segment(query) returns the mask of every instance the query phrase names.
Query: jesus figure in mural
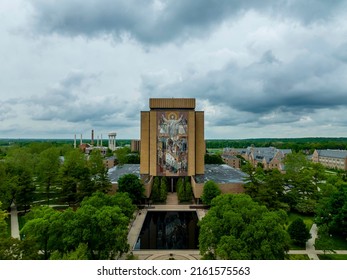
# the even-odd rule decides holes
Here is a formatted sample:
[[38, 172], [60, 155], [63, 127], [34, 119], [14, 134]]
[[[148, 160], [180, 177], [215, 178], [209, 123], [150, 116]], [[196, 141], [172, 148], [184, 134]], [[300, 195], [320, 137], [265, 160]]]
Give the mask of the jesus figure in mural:
[[166, 124], [166, 128], [167, 132], [168, 133], [170, 138], [173, 139], [173, 137], [177, 135], [179, 130], [179, 126], [183, 118], [183, 116], [182, 114], [178, 120], [176, 120], [174, 115], [172, 114], [170, 117], [170, 119], [166, 119], [164, 115], [165, 114], [162, 114], [162, 118], [165, 124]]

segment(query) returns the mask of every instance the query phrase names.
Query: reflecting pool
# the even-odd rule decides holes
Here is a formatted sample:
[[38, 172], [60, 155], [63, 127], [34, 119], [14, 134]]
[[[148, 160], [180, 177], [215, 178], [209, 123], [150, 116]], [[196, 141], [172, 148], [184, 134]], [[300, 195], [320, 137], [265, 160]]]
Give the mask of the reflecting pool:
[[174, 249], [198, 249], [198, 238], [199, 230], [197, 224], [199, 220], [195, 211], [148, 211], [134, 250], [147, 249], [165, 249], [169, 250]]

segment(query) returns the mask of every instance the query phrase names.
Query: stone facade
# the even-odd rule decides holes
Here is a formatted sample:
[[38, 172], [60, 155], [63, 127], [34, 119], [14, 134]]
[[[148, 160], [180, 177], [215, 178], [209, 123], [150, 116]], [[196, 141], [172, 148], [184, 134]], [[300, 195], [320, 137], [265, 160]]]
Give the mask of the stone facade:
[[347, 171], [347, 150], [332, 150], [328, 149], [326, 150], [315, 150], [312, 156], [312, 161], [316, 163], [320, 163], [324, 166], [328, 168], [334, 168]]

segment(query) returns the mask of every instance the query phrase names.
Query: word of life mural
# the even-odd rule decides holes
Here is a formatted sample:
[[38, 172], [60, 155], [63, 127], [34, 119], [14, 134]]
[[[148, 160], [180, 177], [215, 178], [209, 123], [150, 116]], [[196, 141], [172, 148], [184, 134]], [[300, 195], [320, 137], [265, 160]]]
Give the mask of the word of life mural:
[[172, 111], [168, 112], [164, 111], [159, 111], [157, 116], [158, 124], [158, 138], [157, 149], [158, 155], [157, 170], [158, 175], [163, 176], [187, 176], [188, 164], [188, 136], [187, 138], [188, 131], [187, 112], [177, 111]]

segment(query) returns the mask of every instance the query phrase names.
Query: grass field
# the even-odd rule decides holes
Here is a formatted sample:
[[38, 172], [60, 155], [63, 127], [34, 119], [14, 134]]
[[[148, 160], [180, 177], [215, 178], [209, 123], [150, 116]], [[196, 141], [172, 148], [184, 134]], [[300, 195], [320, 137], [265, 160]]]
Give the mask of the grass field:
[[210, 148], [206, 150], [210, 153], [221, 154], [222, 154], [223, 150], [223, 148]]
[[292, 212], [288, 214], [288, 227], [295, 219], [299, 218], [303, 219], [303, 220], [306, 225], [308, 229], [312, 229], [311, 228], [314, 222], [314, 217], [312, 216], [303, 215], [298, 213], [292, 213]]
[[288, 255], [288, 260], [310, 260], [309, 256], [305, 254], [292, 254]]
[[[331, 250], [347, 250], [347, 240], [345, 238], [338, 236], [332, 236], [331, 238], [332, 246]], [[322, 249], [318, 246], [315, 248], [318, 250]]]
[[328, 254], [324, 255], [320, 254], [318, 256], [320, 260], [347, 260], [347, 255], [337, 254]]

